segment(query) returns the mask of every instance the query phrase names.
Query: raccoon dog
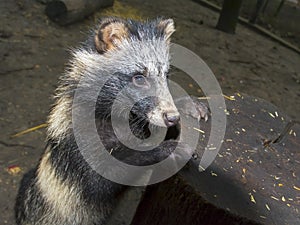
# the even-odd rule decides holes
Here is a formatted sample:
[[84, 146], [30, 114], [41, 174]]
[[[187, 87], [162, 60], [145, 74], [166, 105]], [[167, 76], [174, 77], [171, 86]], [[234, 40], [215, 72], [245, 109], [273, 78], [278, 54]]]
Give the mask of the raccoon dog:
[[[174, 30], [173, 19], [159, 19], [148, 22], [140, 22], [109, 17], [101, 20], [89, 39], [78, 49], [73, 52], [73, 57], [64, 75], [57, 90], [55, 104], [51, 111], [48, 121], [47, 140], [45, 151], [41, 158], [37, 167], [25, 175], [21, 183], [15, 207], [17, 225], [28, 225], [97, 225], [104, 224], [111, 213], [116, 200], [124, 186], [106, 179], [93, 170], [90, 164], [86, 162], [79, 149], [74, 136], [74, 127], [72, 123], [72, 109], [74, 101], [74, 96], [80, 80], [84, 79], [82, 86], [86, 87], [90, 92], [81, 96], [81, 103], [76, 106], [80, 108], [86, 103], [92, 102], [90, 93], [97, 95], [94, 114], [98, 133], [107, 150], [113, 149], [112, 155], [118, 159], [134, 165], [147, 165], [155, 163], [167, 157], [178, 144], [177, 140], [165, 140], [157, 147], [151, 151], [139, 154], [138, 151], [132, 151], [121, 143], [116, 136], [111, 124], [111, 113], [113, 103], [124, 87], [129, 87], [121, 94], [127, 98], [128, 103], [122, 103], [124, 108], [131, 106], [129, 121], [131, 132], [142, 141], [151, 135], [151, 124], [161, 127], [172, 127], [179, 122], [179, 114], [168, 88], [167, 77], [169, 66], [169, 47], [170, 37]], [[150, 89], [154, 90], [156, 97], [147, 97], [133, 104], [129, 101]], [[98, 81], [102, 81], [103, 85], [100, 91], [97, 89]], [[122, 117], [122, 109], [120, 107], [118, 116]], [[101, 159], [95, 159], [96, 163], [101, 164]]]

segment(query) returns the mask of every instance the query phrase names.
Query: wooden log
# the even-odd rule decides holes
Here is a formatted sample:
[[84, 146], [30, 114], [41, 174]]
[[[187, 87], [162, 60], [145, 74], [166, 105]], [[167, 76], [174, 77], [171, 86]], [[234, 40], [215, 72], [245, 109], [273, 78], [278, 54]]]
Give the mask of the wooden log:
[[238, 21], [239, 13], [241, 7], [242, 1], [243, 0], [224, 0], [221, 12], [216, 28], [222, 31], [233, 34], [235, 33], [236, 25]]
[[[229, 114], [227, 118], [227, 128], [223, 144], [215, 161], [203, 172], [199, 172], [198, 167], [199, 159], [193, 160], [188, 168], [181, 170], [177, 176], [158, 184], [147, 187], [146, 192], [137, 209], [132, 225], [178, 224], [193, 225], [267, 225], [300, 224], [300, 137], [300, 124], [292, 121], [277, 108], [273, 105], [263, 100], [239, 94], [234, 96], [234, 100], [226, 100], [227, 109]], [[199, 146], [196, 151], [200, 158], [206, 145], [210, 130], [210, 123], [201, 123], [201, 128], [205, 133], [203, 139], [199, 140]]]
[[48, 3], [45, 10], [46, 14], [50, 19], [51, 20], [61, 25], [67, 25], [81, 20], [90, 15], [101, 8], [108, 7], [113, 5], [113, 0], [55, 0]]
[[252, 14], [249, 20], [249, 22], [255, 24], [262, 8], [265, 2], [265, 0], [257, 0], [257, 1], [254, 12]]
[[43, 4], [46, 4], [54, 0], [36, 0], [39, 2]]

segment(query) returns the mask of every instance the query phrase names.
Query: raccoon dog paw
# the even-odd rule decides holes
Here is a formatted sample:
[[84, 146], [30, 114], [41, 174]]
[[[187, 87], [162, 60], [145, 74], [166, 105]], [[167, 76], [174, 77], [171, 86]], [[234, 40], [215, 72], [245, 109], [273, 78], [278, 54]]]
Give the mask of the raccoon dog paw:
[[[178, 109], [180, 112], [181, 113], [185, 115], [190, 116], [198, 120], [199, 123], [201, 119], [204, 119], [205, 123], [208, 119], [210, 114], [209, 108], [206, 105], [206, 104], [202, 102], [196, 97], [191, 96], [189, 97], [182, 97], [178, 99], [175, 100], [176, 104], [177, 106], [178, 104]], [[191, 101], [190, 102], [190, 97], [193, 100]]]

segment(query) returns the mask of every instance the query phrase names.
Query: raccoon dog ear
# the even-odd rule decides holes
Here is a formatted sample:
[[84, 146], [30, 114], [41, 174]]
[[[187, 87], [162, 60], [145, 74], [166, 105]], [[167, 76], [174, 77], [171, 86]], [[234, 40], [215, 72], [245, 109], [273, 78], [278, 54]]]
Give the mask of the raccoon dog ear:
[[175, 28], [173, 19], [164, 19], [159, 21], [157, 27], [162, 30], [166, 40], [170, 41], [170, 39], [171, 35], [175, 32]]
[[106, 18], [101, 21], [98, 29], [96, 33], [94, 38], [95, 46], [97, 50], [100, 54], [102, 54], [109, 50], [117, 47], [121, 42], [121, 41], [129, 36], [129, 32], [128, 28], [123, 20], [116, 18]]

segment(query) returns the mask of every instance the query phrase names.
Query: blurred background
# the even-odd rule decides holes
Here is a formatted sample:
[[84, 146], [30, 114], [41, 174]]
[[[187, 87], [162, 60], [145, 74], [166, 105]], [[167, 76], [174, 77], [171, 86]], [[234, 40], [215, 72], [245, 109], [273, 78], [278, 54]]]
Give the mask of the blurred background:
[[[44, 147], [46, 119], [53, 100], [51, 97], [70, 55], [70, 51], [86, 39], [90, 30], [101, 16], [111, 15], [136, 19], [149, 19], [162, 16], [173, 18], [176, 25], [176, 31], [173, 36], [172, 41], [188, 48], [201, 57], [208, 65], [214, 73], [219, 82], [224, 94], [229, 95], [238, 92], [264, 99], [274, 104], [291, 118], [299, 121], [300, 117], [300, 13], [300, 3], [296, 0], [265, 0], [261, 1], [247, 0], [237, 1], [236, 10], [241, 18], [235, 27], [235, 18], [231, 22], [229, 32], [222, 31], [225, 25], [219, 24], [220, 10], [225, 2], [218, 0], [115, 0], [112, 6], [104, 7], [68, 20], [64, 17], [59, 18], [59, 14], [67, 11], [56, 6], [48, 10], [48, 16], [45, 12], [47, 0], [1, 0], [0, 5], [0, 147], [0, 224], [14, 224], [13, 209], [16, 194], [20, 179], [25, 172], [36, 165]], [[180, 84], [193, 95], [202, 96], [201, 90], [185, 77], [179, 77]], [[55, 22], [47, 17], [58, 18]]]

